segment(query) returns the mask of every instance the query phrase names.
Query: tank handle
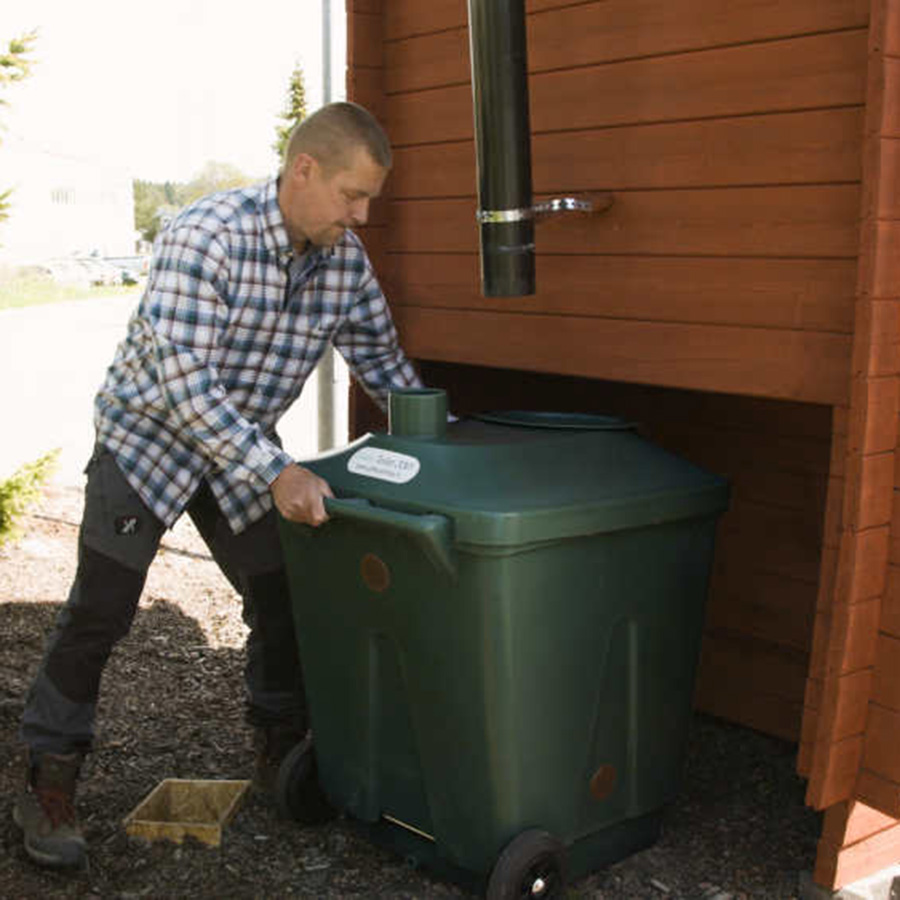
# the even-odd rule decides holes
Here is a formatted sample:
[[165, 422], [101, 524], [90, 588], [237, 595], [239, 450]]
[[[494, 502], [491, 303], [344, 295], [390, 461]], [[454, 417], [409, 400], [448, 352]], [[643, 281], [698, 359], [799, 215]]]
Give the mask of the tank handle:
[[434, 566], [455, 581], [457, 572], [453, 549], [453, 530], [451, 520], [446, 516], [435, 514], [411, 514], [376, 506], [364, 498], [325, 498], [325, 509], [330, 517], [341, 518], [388, 529], [401, 533], [415, 543]]

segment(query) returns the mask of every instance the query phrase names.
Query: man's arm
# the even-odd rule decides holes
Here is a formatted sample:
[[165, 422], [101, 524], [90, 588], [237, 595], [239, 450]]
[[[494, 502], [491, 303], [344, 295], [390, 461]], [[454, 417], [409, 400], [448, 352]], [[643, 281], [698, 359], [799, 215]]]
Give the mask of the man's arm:
[[334, 344], [345, 359], [354, 375], [366, 391], [383, 410], [387, 408], [387, 396], [390, 390], [409, 387], [420, 387], [422, 383], [415, 369], [401, 348], [387, 302], [367, 258], [366, 269], [356, 293], [355, 301], [346, 322], [334, 336]]

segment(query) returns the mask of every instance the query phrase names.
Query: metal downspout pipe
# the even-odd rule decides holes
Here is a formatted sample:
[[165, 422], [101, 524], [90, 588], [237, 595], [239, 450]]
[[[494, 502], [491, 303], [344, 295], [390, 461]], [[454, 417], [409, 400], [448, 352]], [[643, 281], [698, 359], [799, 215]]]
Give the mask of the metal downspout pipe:
[[[317, 396], [318, 446], [319, 452], [331, 449], [335, 444], [335, 396], [336, 392], [334, 348], [329, 343], [317, 367]], [[322, 0], [322, 49], [323, 105], [330, 103], [332, 99], [331, 74], [331, 53], [332, 45], [330, 0]]]
[[478, 218], [480, 234], [482, 292], [485, 297], [526, 295], [535, 293], [534, 206], [532, 196], [530, 127], [528, 93], [525, 0], [468, 0], [470, 46], [478, 191]]

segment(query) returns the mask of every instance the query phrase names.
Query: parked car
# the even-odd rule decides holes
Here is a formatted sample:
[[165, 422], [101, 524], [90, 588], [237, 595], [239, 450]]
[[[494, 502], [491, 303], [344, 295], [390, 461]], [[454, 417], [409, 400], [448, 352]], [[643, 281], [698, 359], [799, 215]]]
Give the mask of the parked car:
[[88, 274], [89, 284], [99, 286], [117, 285], [123, 283], [121, 277], [119, 269], [96, 257], [76, 257], [74, 261], [85, 269]]
[[50, 278], [58, 284], [87, 287], [91, 285], [90, 273], [73, 258], [57, 258], [47, 260], [35, 266], [35, 271], [42, 275]]
[[[123, 283], [132, 284], [137, 283], [139, 279], [146, 276], [149, 271], [150, 258], [146, 255], [131, 255], [129, 256], [119, 256], [105, 257], [104, 261], [119, 268], [125, 275], [123, 276]], [[126, 278], [134, 280], [124, 280]]]

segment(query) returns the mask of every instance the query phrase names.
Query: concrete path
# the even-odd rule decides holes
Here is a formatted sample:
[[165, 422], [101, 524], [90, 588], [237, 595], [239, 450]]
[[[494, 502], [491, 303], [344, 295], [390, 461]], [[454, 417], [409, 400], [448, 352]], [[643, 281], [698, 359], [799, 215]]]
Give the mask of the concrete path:
[[[138, 297], [120, 295], [77, 300], [20, 309], [0, 310], [0, 481], [13, 473], [18, 467], [56, 448], [61, 449], [59, 466], [52, 482], [64, 487], [83, 486], [82, 472], [93, 445], [92, 402]], [[314, 376], [307, 384], [300, 402], [284, 418], [280, 430], [287, 450], [299, 459], [316, 454], [316, 385]]]

